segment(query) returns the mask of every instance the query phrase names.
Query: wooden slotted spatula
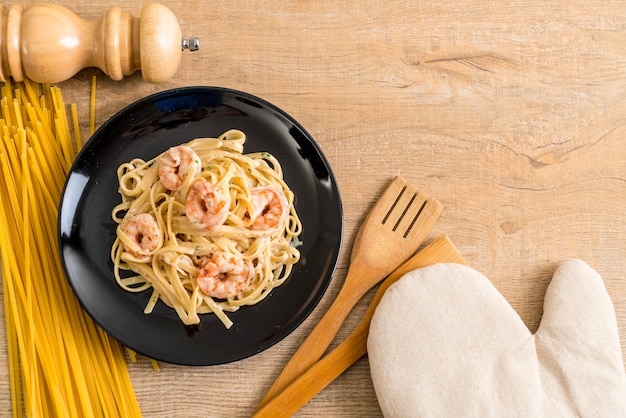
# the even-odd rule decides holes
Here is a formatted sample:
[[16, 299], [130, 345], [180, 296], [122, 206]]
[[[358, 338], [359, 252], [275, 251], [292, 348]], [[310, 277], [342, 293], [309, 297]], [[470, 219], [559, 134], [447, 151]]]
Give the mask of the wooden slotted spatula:
[[385, 190], [365, 219], [356, 236], [351, 255], [351, 263], [344, 284], [333, 304], [287, 364], [258, 406], [257, 411], [277, 395], [317, 361], [321, 358], [352, 308], [363, 295], [400, 265], [416, 251], [443, 209], [440, 203], [417, 190], [415, 186], [409, 184], [402, 178], [396, 177]]
[[328, 354], [298, 377], [286, 388], [254, 414], [253, 418], [262, 418], [269, 417], [273, 418], [290, 416], [293, 414], [359, 359], [366, 354], [370, 324], [377, 306], [388, 288], [407, 273], [415, 269], [438, 263], [449, 263], [468, 264], [447, 236], [442, 235], [428, 245], [388, 276], [378, 289], [361, 321], [348, 337]]

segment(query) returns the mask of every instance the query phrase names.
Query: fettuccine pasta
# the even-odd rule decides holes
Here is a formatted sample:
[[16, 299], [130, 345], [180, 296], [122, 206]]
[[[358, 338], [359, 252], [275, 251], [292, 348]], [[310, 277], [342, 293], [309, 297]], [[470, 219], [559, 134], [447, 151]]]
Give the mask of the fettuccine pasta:
[[[117, 224], [117, 236], [111, 252], [116, 280], [123, 289], [133, 292], [141, 292], [151, 289], [152, 295], [144, 311], [150, 314], [159, 300], [173, 308], [185, 325], [199, 324], [202, 313], [215, 313], [228, 329], [233, 324], [226, 314], [246, 305], [253, 305], [264, 299], [272, 289], [283, 284], [300, 258], [298, 247], [302, 226], [294, 207], [294, 195], [283, 179], [281, 165], [275, 157], [265, 152], [242, 154], [246, 136], [238, 130], [229, 130], [217, 138], [197, 138], [185, 144], [171, 148], [150, 161], [134, 159], [118, 167], [119, 192], [123, 201], [113, 209], [112, 217]], [[129, 277], [123, 277], [122, 270], [135, 272]]]

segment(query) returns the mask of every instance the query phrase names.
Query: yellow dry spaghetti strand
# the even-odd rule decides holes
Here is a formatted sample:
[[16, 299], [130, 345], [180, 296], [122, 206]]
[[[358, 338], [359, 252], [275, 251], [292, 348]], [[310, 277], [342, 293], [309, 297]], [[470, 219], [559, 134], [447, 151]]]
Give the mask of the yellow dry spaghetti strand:
[[96, 76], [93, 76], [92, 79], [91, 91], [90, 102], [90, 130], [89, 132], [92, 136], [95, 130], [95, 118], [96, 96]]
[[[4, 83], [1, 89], [0, 113], [0, 248], [11, 393], [13, 417], [132, 417], [141, 416], [129, 376], [122, 347], [95, 324], [80, 306], [64, 276], [58, 253], [57, 232], [58, 204], [65, 177], [81, 144], [76, 107], [71, 106], [72, 126], [68, 121], [60, 88], [26, 81], [21, 83]], [[95, 94], [92, 89], [92, 125]]]
[[[15, 293], [12, 288], [14, 277], [18, 273], [17, 261], [14, 254], [9, 251], [9, 247], [3, 238], [0, 248], [0, 256], [3, 263], [3, 290], [5, 297], [4, 301], [5, 313], [5, 319], [7, 331], [7, 344], [9, 351], [9, 358], [18, 358], [19, 354], [17, 349], [19, 336], [16, 331], [19, 326], [19, 316], [17, 319], [13, 308], [18, 304], [14, 301]], [[11, 387], [16, 389], [11, 391], [11, 399], [13, 407], [14, 416], [23, 416], [21, 397], [20, 370], [17, 361], [9, 361], [9, 368]], [[13, 230], [12, 223], [8, 220], [4, 205], [0, 206], [0, 230], [16, 238], [14, 245], [19, 245], [18, 237], [19, 231]], [[10, 197], [6, 195], [6, 188], [0, 188], [0, 198], [2, 202], [7, 202]], [[2, 168], [7, 167], [6, 155], [0, 153]], [[27, 368], [23, 372], [28, 373]]]
[[77, 154], [82, 148], [82, 144], [81, 133], [79, 124], [77, 108], [75, 103], [71, 103], [71, 109], [75, 139], [75, 145]]

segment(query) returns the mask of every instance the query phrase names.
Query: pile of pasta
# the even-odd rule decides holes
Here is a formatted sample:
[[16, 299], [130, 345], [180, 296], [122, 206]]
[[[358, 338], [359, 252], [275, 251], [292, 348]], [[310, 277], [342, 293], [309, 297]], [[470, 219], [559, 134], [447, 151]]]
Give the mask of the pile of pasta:
[[[81, 144], [76, 107], [71, 105], [72, 127], [68, 119], [60, 88], [26, 81], [22, 83], [6, 82], [2, 88], [0, 129], [2, 136], [0, 143], [0, 164], [2, 175], [0, 182], [0, 248], [13, 412], [13, 417], [139, 417], [140, 413], [128, 373], [122, 347], [97, 326], [81, 308], [64, 276], [58, 253], [57, 230], [58, 205], [66, 175]], [[92, 131], [95, 87], [95, 79], [92, 85]]]
[[[174, 309], [185, 326], [200, 323], [200, 313], [214, 313], [228, 329], [233, 323], [225, 312], [233, 312], [245, 305], [253, 305], [264, 299], [273, 289], [283, 284], [300, 258], [299, 246], [302, 227], [294, 206], [294, 194], [285, 182], [279, 161], [268, 152], [243, 153], [246, 134], [233, 128], [216, 138], [197, 138], [185, 144], [173, 147], [149, 161], [136, 158], [118, 167], [119, 192], [123, 201], [114, 208], [112, 215], [117, 225], [117, 238], [112, 247], [111, 255], [116, 279], [121, 287], [132, 292], [153, 291], [144, 312], [150, 314], [159, 300]], [[122, 270], [135, 272], [129, 277], [123, 277]]]

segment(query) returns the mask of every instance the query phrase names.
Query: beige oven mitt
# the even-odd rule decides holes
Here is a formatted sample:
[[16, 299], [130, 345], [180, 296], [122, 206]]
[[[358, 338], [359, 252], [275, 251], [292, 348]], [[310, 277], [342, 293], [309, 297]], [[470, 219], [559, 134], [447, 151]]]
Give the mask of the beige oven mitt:
[[371, 375], [381, 408], [385, 417], [626, 417], [626, 378], [613, 306], [599, 274], [581, 260], [571, 260], [562, 264], [555, 273], [545, 296], [543, 318], [537, 331], [533, 336], [517, 314], [487, 278], [471, 268], [455, 264], [439, 264], [410, 272], [387, 290], [378, 307], [371, 323], [368, 346]]

